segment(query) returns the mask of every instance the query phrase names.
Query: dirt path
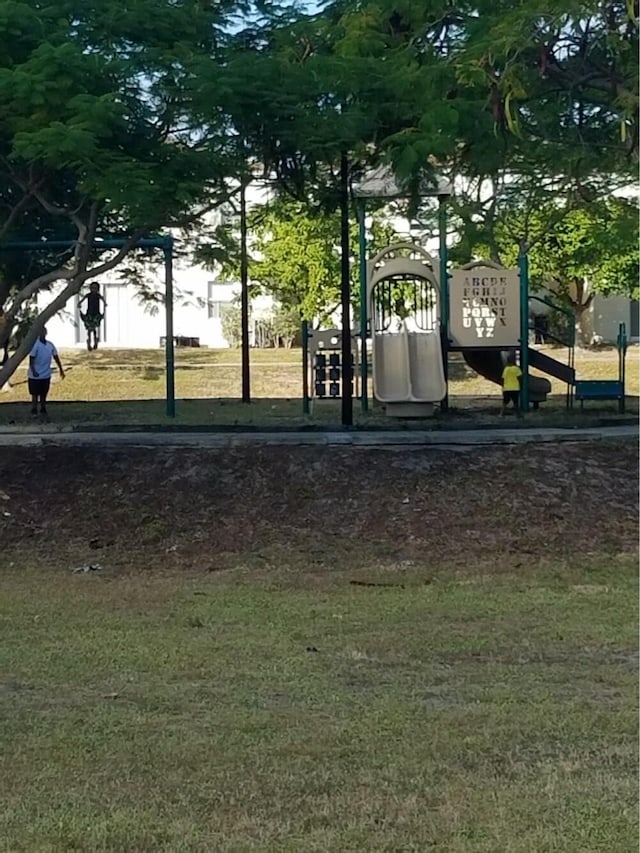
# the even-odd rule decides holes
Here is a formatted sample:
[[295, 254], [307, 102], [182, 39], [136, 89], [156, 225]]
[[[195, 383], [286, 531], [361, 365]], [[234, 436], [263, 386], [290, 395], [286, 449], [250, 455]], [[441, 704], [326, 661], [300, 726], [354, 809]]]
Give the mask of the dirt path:
[[276, 563], [282, 553], [311, 565], [329, 567], [347, 559], [354, 564], [417, 559], [461, 567], [513, 567], [527, 561], [636, 553], [638, 456], [635, 442], [447, 449], [406, 447], [393, 453], [372, 448], [282, 447], [240, 447], [223, 450], [195, 448], [67, 447], [0, 448], [0, 540], [3, 544], [2, 560], [44, 559], [48, 565], [63, 567], [93, 559], [119, 570], [134, 568], [221, 569], [253, 561]]

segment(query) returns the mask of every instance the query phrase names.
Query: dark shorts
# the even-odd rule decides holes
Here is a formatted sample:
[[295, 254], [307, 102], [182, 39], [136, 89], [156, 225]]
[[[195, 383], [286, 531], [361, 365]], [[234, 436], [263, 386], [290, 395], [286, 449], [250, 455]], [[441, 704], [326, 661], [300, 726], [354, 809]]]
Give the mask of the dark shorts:
[[28, 378], [28, 388], [31, 396], [47, 396], [50, 386], [51, 380], [50, 378], [42, 379], [38, 379]]
[[520, 391], [513, 391], [503, 391], [503, 404], [506, 405], [510, 402], [514, 402], [513, 403], [516, 408], [519, 404]]
[[82, 314], [81, 317], [87, 331], [94, 331], [98, 330], [101, 322], [103, 318], [103, 314]]

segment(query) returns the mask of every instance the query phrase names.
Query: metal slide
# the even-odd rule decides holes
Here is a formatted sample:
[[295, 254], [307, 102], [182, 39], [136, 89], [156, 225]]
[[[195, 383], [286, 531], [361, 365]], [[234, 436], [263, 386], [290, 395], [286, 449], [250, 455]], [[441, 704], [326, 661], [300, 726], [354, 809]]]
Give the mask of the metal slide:
[[[492, 382], [501, 385], [504, 363], [501, 350], [494, 350], [473, 349], [475, 350], [463, 350], [462, 354], [467, 364], [477, 373]], [[529, 375], [529, 398], [532, 403], [544, 402], [551, 391], [551, 384], [547, 378]]]

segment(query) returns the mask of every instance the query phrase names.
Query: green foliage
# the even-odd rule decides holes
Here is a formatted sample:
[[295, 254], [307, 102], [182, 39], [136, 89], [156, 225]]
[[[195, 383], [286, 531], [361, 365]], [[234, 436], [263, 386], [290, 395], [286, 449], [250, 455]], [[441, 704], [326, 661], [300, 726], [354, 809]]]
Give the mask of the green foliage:
[[593, 182], [612, 180], [611, 175], [634, 175], [637, 170], [638, 104], [638, 41], [637, 4], [622, 1], [572, 0], [559, 7], [555, 0], [484, 0], [451, 4], [445, 0], [363, 0], [359, 3], [337, 0], [329, 5], [324, 52], [348, 65], [353, 96], [348, 99], [348, 110], [371, 98], [370, 83], [375, 93], [375, 131], [367, 139], [377, 153], [392, 159], [401, 177], [411, 182], [419, 174], [453, 166], [466, 176], [491, 175], [507, 166], [513, 176], [534, 166], [539, 173], [562, 178], [575, 192], [591, 195]]
[[289, 307], [278, 304], [274, 308], [271, 320], [271, 324], [276, 346], [281, 343], [286, 348], [291, 347], [296, 337], [300, 334], [301, 328], [301, 320], [299, 311], [294, 307]]
[[549, 203], [537, 209], [529, 207], [509, 208], [497, 214], [491, 228], [492, 245], [479, 239], [476, 243], [467, 239], [456, 248], [471, 257], [496, 257], [507, 266], [514, 267], [518, 262], [519, 244], [514, 235], [527, 234], [531, 289], [548, 288], [576, 314], [581, 343], [588, 344], [588, 328], [582, 326], [581, 318], [596, 294], [611, 295], [615, 294], [635, 298], [640, 295], [638, 253], [638, 203], [624, 198], [611, 198], [577, 208], [565, 207]]
[[241, 326], [241, 309], [239, 303], [236, 302], [224, 307], [221, 313], [221, 329], [223, 335], [231, 348], [240, 348], [242, 339]]
[[264, 210], [259, 210], [251, 217], [255, 235], [250, 273], [252, 281], [257, 282], [263, 291], [269, 293], [282, 305], [297, 311], [300, 317], [310, 321], [332, 309], [339, 301], [340, 264], [339, 249], [339, 232], [336, 228], [336, 216], [320, 215], [313, 217], [298, 202], [282, 202]]
[[[218, 4], [207, 6], [193, 0], [172, 3], [165, 0], [144, 0], [128, 11], [110, 0], [98, 0], [81, 8], [70, 2], [34, 9], [22, 3], [11, 3], [0, 23], [0, 39], [6, 47], [0, 70], [0, 110], [9, 177], [22, 188], [39, 185], [39, 192], [57, 206], [99, 204], [103, 216], [111, 215], [129, 228], [152, 230], [180, 221], [186, 210], [205, 198], [209, 180], [220, 176], [219, 133], [199, 134], [195, 145], [185, 131], [190, 100], [189, 83], [196, 59], [214, 59], [215, 43], [204, 35], [215, 23]], [[66, 192], [60, 196], [61, 177], [66, 178]]]
[[[272, 295], [283, 308], [296, 314], [299, 324], [301, 319], [313, 322], [325, 323], [340, 304], [340, 218], [338, 213], [310, 209], [308, 205], [293, 200], [278, 199], [262, 207], [255, 208], [250, 214], [249, 221], [252, 235], [250, 275], [255, 290]], [[394, 241], [396, 234], [377, 214], [372, 218], [369, 233], [369, 252], [373, 253]], [[351, 280], [352, 302], [355, 307], [359, 301], [359, 281], [357, 257], [357, 226], [354, 221], [350, 237], [354, 253], [351, 265]], [[226, 274], [238, 276], [238, 262], [229, 264], [225, 269]]]
[[[508, 266], [516, 265], [519, 248], [513, 235], [526, 230], [530, 236], [529, 260], [531, 281], [534, 286], [552, 283], [559, 292], [568, 294], [571, 286], [578, 282], [588, 282], [591, 292], [638, 297], [638, 208], [636, 203], [623, 198], [611, 198], [604, 201], [580, 208], [565, 210], [549, 205], [537, 210], [510, 210], [496, 220], [495, 235], [502, 262]], [[479, 242], [472, 248], [476, 256], [488, 256], [489, 247]]]
[[625, 295], [631, 297], [638, 297], [638, 209], [636, 204], [622, 199], [613, 199], [587, 208], [570, 211], [558, 227], [545, 233], [530, 249], [530, 263], [534, 280], [542, 281], [546, 278], [550, 278], [566, 289], [567, 283], [585, 279], [593, 292]]

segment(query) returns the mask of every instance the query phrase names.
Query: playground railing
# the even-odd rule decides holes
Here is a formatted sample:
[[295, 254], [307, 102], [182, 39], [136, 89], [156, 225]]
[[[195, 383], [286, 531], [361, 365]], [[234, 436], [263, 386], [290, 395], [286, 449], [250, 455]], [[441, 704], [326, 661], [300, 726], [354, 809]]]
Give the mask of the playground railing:
[[[550, 308], [564, 317], [566, 321], [566, 336], [557, 335], [547, 330], [544, 331], [544, 337], [564, 347], [567, 347], [567, 366], [575, 373], [575, 357], [576, 323], [574, 312], [564, 306], [562, 306], [545, 297], [531, 294], [529, 299], [540, 303]], [[567, 383], [566, 402], [567, 408], [572, 408], [574, 400], [574, 385]]]

